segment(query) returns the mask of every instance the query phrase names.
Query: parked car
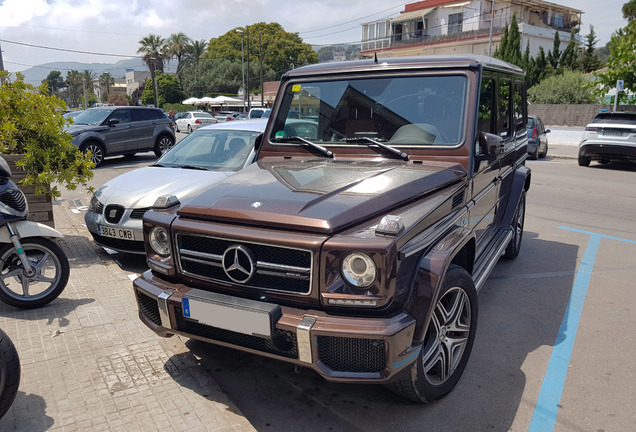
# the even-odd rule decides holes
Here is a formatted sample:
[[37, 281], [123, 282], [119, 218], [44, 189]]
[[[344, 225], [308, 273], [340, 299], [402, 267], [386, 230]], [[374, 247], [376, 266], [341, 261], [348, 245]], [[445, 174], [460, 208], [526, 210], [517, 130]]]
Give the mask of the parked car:
[[85, 216], [86, 225], [96, 244], [118, 251], [136, 254], [144, 253], [142, 225], [142, 217], [160, 195], [173, 194], [184, 203], [200, 191], [212, 188], [214, 184], [253, 162], [255, 154], [255, 144], [265, 128], [266, 120], [254, 120], [211, 125], [200, 129], [189, 135], [177, 144], [152, 165], [125, 173], [107, 182], [95, 192], [90, 202], [89, 208]]
[[547, 133], [551, 132], [548, 128], [546, 131], [543, 121], [537, 116], [528, 116], [527, 130], [528, 138], [528, 153], [531, 159], [535, 160], [538, 158], [545, 158], [548, 151], [548, 144]]
[[105, 157], [117, 155], [133, 155], [138, 152], [153, 151], [158, 157], [175, 144], [175, 136], [169, 120], [160, 109], [143, 107], [104, 106], [96, 108], [90, 108], [75, 117], [73, 125], [68, 126], [66, 130], [73, 138], [73, 143], [85, 154], [91, 153], [91, 159], [96, 167], [102, 164]]
[[239, 115], [241, 114], [240, 112], [232, 111], [220, 111], [216, 113], [215, 118], [218, 122], [222, 122], [236, 120]]
[[579, 145], [578, 162], [579, 166], [589, 166], [591, 161], [595, 160], [602, 164], [606, 164], [614, 160], [636, 162], [636, 113], [616, 112], [600, 112], [595, 117], [592, 122], [586, 126], [582, 140]]
[[[520, 252], [531, 171], [525, 164], [527, 150], [525, 73], [518, 67], [490, 57], [474, 55], [437, 55], [315, 64], [285, 72], [255, 162], [184, 203], [167, 196], [143, 217], [148, 271], [133, 281], [140, 320], [161, 337], [177, 335], [231, 347], [309, 368], [326, 379], [337, 382], [386, 384], [398, 393], [421, 404], [442, 398], [455, 387], [468, 362], [477, 330], [478, 294], [501, 256], [512, 260]], [[289, 110], [301, 99], [319, 121], [289, 118]], [[287, 136], [288, 125], [294, 127], [293, 136]]]
[[261, 118], [263, 114], [266, 110], [266, 108], [262, 108], [258, 107], [260, 108], [251, 108], [248, 114], [248, 118], [252, 119], [255, 118]]
[[184, 112], [179, 118], [175, 118], [175, 126], [177, 132], [185, 132], [190, 133], [195, 130], [202, 127], [218, 123], [218, 121], [210, 114], [206, 112], [200, 111], [190, 111], [188, 112]]

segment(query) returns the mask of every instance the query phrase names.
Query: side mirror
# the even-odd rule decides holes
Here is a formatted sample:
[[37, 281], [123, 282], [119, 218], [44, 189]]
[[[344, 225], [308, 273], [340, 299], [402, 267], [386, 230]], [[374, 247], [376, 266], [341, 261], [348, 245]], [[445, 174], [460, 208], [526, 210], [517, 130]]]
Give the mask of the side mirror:
[[499, 136], [485, 132], [481, 132], [478, 140], [480, 152], [476, 157], [477, 162], [486, 161], [493, 162], [497, 157], [497, 155], [503, 147], [503, 139]]
[[546, 134], [551, 132], [551, 130], [550, 129], [546, 129], [545, 132]]
[[119, 119], [109, 119], [106, 124], [109, 126], [112, 126], [120, 123]]

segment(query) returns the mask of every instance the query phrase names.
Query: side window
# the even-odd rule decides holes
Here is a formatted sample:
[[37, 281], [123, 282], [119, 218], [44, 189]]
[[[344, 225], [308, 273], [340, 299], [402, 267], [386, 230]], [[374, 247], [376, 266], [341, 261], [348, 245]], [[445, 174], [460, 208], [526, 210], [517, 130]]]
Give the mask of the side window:
[[120, 109], [112, 112], [109, 118], [109, 120], [119, 120], [119, 124], [128, 123], [131, 121], [131, 117], [130, 110], [128, 109]]
[[513, 104], [514, 102], [514, 119], [515, 129], [516, 133], [521, 134], [525, 131], [526, 127], [526, 118], [525, 86], [525, 82], [515, 82], [514, 87]]
[[145, 115], [148, 115], [149, 119], [156, 120], [162, 119], [166, 117], [163, 113], [163, 112], [157, 109], [153, 109], [149, 110], [141, 110], [144, 111]]
[[497, 127], [498, 135], [502, 137], [504, 140], [509, 138], [512, 134], [511, 121], [511, 81], [506, 79], [501, 79], [499, 82], [498, 103], [497, 122]]
[[151, 119], [151, 114], [148, 110], [144, 109], [134, 109], [133, 111], [132, 109], [133, 117], [132, 115], [133, 121], [146, 121]]
[[483, 77], [481, 85], [480, 94], [478, 118], [477, 131], [478, 133], [482, 132], [493, 133], [493, 129], [492, 125], [494, 116], [493, 117], [495, 81], [492, 77]]

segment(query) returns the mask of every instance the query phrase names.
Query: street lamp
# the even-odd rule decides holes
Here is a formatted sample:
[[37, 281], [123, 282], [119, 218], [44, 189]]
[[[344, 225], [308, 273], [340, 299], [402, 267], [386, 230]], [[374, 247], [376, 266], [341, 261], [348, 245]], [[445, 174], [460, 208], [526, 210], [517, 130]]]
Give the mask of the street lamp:
[[243, 100], [243, 112], [245, 112], [245, 79], [244, 58], [244, 34], [243, 30], [237, 28], [236, 32], [241, 33], [241, 48], [242, 56], [241, 60], [243, 61], [241, 62], [242, 68], [242, 80]]

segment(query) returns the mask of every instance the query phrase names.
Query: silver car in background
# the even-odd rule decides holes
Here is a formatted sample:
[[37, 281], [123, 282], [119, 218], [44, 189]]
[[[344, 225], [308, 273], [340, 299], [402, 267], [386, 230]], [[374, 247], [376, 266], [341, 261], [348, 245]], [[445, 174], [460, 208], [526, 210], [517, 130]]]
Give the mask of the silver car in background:
[[142, 219], [145, 212], [151, 208], [157, 197], [168, 194], [176, 196], [183, 203], [227, 177], [253, 162], [255, 158], [255, 147], [265, 128], [267, 119], [257, 119], [238, 122], [229, 122], [204, 127], [187, 136], [153, 164], [121, 175], [107, 182], [96, 191], [91, 200], [85, 219], [86, 225], [97, 245], [121, 252], [137, 254], [144, 254]]

